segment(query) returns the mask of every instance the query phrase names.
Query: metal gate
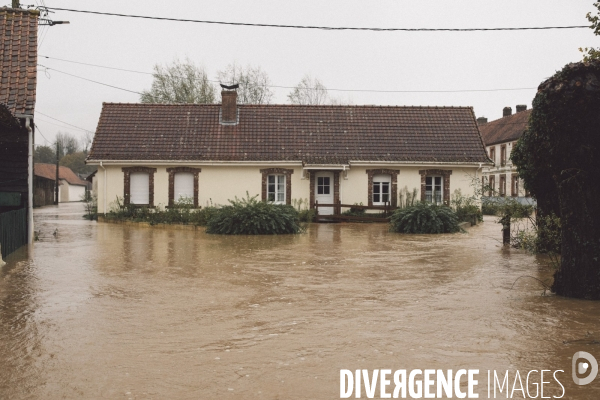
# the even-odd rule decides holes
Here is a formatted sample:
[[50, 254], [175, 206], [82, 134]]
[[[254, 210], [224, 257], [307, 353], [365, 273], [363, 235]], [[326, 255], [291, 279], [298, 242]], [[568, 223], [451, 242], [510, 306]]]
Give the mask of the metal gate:
[[3, 259], [8, 255], [27, 243], [27, 211], [26, 207], [21, 209], [2, 213], [0, 213], [0, 240], [2, 255]]

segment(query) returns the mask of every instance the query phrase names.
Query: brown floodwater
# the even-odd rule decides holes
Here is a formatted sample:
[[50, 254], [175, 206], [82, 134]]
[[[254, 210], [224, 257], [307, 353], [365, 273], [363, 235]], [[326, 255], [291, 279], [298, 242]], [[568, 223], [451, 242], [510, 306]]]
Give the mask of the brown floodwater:
[[[576, 351], [586, 351], [600, 358], [600, 311], [598, 303], [543, 295], [543, 286], [532, 278], [517, 278], [527, 275], [549, 282], [553, 273], [547, 259], [500, 246], [501, 230], [492, 218], [460, 235], [404, 235], [389, 233], [383, 224], [312, 224], [306, 233], [294, 236], [217, 236], [198, 231], [89, 222], [82, 219], [81, 203], [39, 209], [34, 213], [40, 241], [13, 254], [0, 272], [0, 399], [332, 399], [340, 397], [340, 369], [479, 369], [479, 398], [487, 398], [487, 370], [504, 372], [525, 374], [532, 369], [565, 370], [557, 375], [566, 392], [564, 399], [600, 399], [600, 377], [587, 386], [575, 386], [571, 377], [571, 358]], [[545, 396], [561, 396], [560, 385], [547, 384]]]

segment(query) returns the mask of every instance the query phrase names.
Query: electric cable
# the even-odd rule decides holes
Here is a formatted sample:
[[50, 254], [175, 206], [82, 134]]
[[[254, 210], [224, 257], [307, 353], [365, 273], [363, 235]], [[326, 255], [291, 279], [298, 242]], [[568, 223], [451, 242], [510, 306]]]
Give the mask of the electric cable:
[[536, 27], [523, 27], [479, 28], [384, 28], [362, 27], [335, 27], [321, 26], [299, 25], [273, 24], [249, 23], [217, 21], [188, 19], [164, 17], [158, 17], [116, 13], [94, 11], [52, 7], [47, 7], [48, 10], [65, 11], [70, 12], [92, 14], [106, 16], [114, 16], [132, 18], [155, 20], [178, 22], [186, 22], [221, 25], [257, 27], [282, 28], [305, 29], [339, 31], [345, 30], [350, 31], [364, 31], [387, 32], [395, 31], [414, 32], [462, 32], [485, 31], [509, 31], [532, 30], [569, 29], [573, 29], [590, 28], [590, 26], [558, 26]]

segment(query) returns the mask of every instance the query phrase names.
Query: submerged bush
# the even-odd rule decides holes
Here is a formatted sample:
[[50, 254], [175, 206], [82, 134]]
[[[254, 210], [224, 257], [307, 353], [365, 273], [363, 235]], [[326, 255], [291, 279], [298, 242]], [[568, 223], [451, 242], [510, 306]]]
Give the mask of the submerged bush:
[[513, 218], [527, 218], [533, 213], [533, 206], [528, 204], [522, 204], [517, 200], [511, 197], [506, 197], [491, 199], [483, 197], [482, 200], [482, 209], [483, 215], [489, 215], [502, 216], [509, 215]]
[[104, 217], [108, 220], [143, 222], [147, 222], [152, 225], [161, 224], [180, 224], [202, 226], [207, 225], [208, 221], [214, 214], [217, 208], [212, 206], [199, 209], [193, 208], [193, 201], [188, 198], [180, 198], [174, 205], [163, 210], [160, 205], [155, 208], [142, 207], [134, 205], [124, 205], [122, 198], [117, 197], [115, 202], [111, 203], [110, 210]]
[[483, 220], [483, 216], [481, 208], [479, 206], [475, 196], [469, 197], [463, 196], [461, 191], [462, 190], [458, 189], [454, 191], [451, 202], [452, 207], [456, 213], [457, 218], [459, 222], [465, 222], [465, 221], [473, 223], [477, 221], [482, 222]]
[[497, 215], [499, 211], [499, 206], [493, 202], [491, 201], [484, 201], [482, 204], [482, 214], [485, 215]]
[[420, 234], [439, 233], [452, 233], [460, 231], [457, 218], [455, 213], [451, 208], [441, 205], [435, 205], [423, 202], [410, 207], [396, 210], [392, 215], [390, 222], [390, 230], [395, 232], [404, 233]]
[[289, 205], [281, 205], [263, 202], [257, 200], [257, 196], [251, 197], [247, 194], [246, 199], [241, 199], [229, 200], [230, 204], [217, 209], [207, 223], [206, 233], [235, 235], [292, 234], [301, 232], [302, 228], [299, 223], [299, 213], [295, 208]]
[[[351, 207], [350, 209], [343, 212], [342, 211], [342, 215], [351, 216], [366, 216], [366, 212], [365, 209], [357, 207]], [[359, 206], [363, 206], [363, 205], [362, 201], [360, 204], [356, 203], [353, 204]]]
[[314, 209], [310, 209], [310, 204], [307, 198], [303, 199], [292, 199], [292, 204], [298, 212], [299, 222], [313, 222], [316, 213]]

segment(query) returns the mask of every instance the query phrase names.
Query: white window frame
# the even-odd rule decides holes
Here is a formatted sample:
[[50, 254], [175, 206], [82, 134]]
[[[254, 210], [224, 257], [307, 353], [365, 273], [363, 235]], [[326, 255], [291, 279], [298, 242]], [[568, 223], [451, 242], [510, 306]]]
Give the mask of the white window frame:
[[[387, 203], [391, 203], [391, 188], [392, 182], [391, 175], [386, 174], [373, 175], [372, 200], [372, 205], [386, 205]], [[384, 196], [387, 195], [387, 197]]]
[[[317, 176], [317, 183], [316, 194], [319, 195], [332, 195], [332, 178], [329, 176]], [[328, 183], [326, 185], [325, 183], [325, 179], [327, 179]], [[321, 188], [323, 188], [323, 192], [321, 194], [320, 191]], [[327, 188], [328, 193], [325, 193], [325, 188]]]
[[430, 175], [425, 178], [426, 182], [425, 187], [425, 198], [426, 202], [434, 204], [443, 204], [443, 189], [444, 180], [442, 176], [436, 175]]
[[278, 204], [286, 204], [286, 175], [282, 174], [271, 174], [267, 176], [267, 201], [271, 203]]

